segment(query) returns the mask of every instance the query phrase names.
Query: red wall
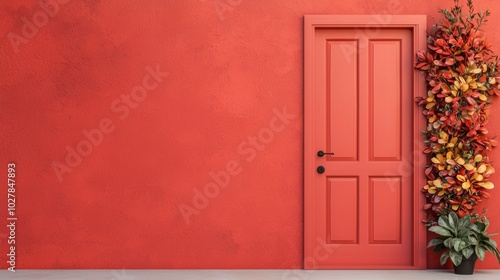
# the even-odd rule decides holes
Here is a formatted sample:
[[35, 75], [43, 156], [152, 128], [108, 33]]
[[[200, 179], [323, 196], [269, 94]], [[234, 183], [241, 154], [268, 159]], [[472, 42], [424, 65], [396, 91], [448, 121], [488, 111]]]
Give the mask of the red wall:
[[[366, 14], [389, 13], [428, 15], [429, 27], [436, 22], [436, 9], [451, 6], [452, 1], [323, 0], [309, 1], [202, 0], [100, 1], [60, 0], [59, 10], [46, 17], [35, 0], [3, 1], [0, 5], [0, 55], [2, 59], [0, 66], [0, 178], [7, 178], [7, 162], [15, 161], [17, 168], [16, 242], [17, 268], [301, 268], [303, 237], [303, 147], [303, 14]], [[490, 8], [493, 15], [485, 31], [500, 53], [500, 35], [495, 28], [500, 17], [500, 2], [476, 0], [477, 9]], [[488, 205], [493, 230], [500, 231], [500, 192], [494, 189]], [[3, 266], [8, 251], [6, 226], [0, 226], [0, 249]], [[500, 135], [500, 108], [494, 107], [489, 133]], [[6, 222], [6, 185], [0, 187], [0, 221]], [[481, 267], [498, 267], [491, 254]], [[204, 199], [196, 193], [205, 189], [210, 197]], [[499, 150], [493, 152], [493, 159], [500, 159]], [[499, 175], [492, 180], [500, 186]], [[33, 18], [40, 27], [32, 26]], [[78, 150], [85, 155], [76, 156]]]

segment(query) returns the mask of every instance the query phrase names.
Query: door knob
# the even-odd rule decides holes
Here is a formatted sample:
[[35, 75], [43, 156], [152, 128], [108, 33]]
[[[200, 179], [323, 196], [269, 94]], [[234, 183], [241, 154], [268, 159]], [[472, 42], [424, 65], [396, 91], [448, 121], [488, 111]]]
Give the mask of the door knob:
[[317, 172], [320, 174], [324, 173], [325, 172], [325, 168], [322, 166], [318, 166], [317, 168]]
[[328, 154], [332, 156], [335, 154], [332, 152], [325, 152], [321, 150], [317, 152], [317, 154], [319, 157], [323, 157], [324, 155]]

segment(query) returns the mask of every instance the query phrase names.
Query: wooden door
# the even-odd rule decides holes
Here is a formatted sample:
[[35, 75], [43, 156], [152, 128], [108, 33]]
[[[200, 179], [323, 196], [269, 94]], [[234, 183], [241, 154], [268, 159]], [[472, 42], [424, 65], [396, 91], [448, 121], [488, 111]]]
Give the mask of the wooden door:
[[[413, 29], [387, 26], [377, 28], [365, 27], [319, 28], [314, 31], [310, 60], [311, 66], [307, 82], [312, 84], [306, 111], [306, 136], [305, 158], [306, 196], [306, 251], [305, 268], [344, 268], [348, 269], [395, 268], [415, 268], [416, 227], [424, 227], [415, 222], [415, 189], [422, 186], [414, 186], [415, 176], [420, 175], [413, 172], [415, 143], [414, 134], [414, 74], [413, 67], [414, 45]], [[335, 153], [321, 156], [318, 151]]]

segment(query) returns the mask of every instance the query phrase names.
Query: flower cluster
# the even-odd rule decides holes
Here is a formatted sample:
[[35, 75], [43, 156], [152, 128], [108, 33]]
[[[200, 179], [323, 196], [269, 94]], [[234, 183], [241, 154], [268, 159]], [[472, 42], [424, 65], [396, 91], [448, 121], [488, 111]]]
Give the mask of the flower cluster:
[[417, 52], [416, 68], [427, 73], [428, 91], [427, 97], [417, 98], [418, 105], [423, 106], [427, 124], [424, 132], [426, 139], [425, 153], [429, 155], [429, 161], [425, 171], [427, 183], [422, 190], [428, 200], [425, 208], [433, 217], [445, 215], [452, 211], [461, 217], [474, 211], [474, 207], [484, 198], [489, 198], [488, 190], [494, 187], [489, 178], [495, 171], [490, 163], [488, 152], [496, 145], [496, 141], [489, 137], [487, 127], [491, 96], [500, 95], [500, 67], [498, 59], [494, 54], [489, 43], [480, 28], [487, 20], [489, 12], [474, 12], [472, 0], [468, 0], [469, 13], [464, 15], [458, 1], [454, 0], [455, 4], [451, 10], [440, 10], [444, 17], [435, 27], [428, 39], [428, 49]]

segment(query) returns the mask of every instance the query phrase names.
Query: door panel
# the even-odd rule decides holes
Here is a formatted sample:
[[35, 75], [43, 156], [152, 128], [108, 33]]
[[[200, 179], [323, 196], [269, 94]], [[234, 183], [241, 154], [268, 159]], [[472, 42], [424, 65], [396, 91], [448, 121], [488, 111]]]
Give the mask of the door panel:
[[401, 177], [369, 177], [369, 223], [370, 227], [369, 236], [369, 244], [402, 244], [402, 231], [399, 229], [403, 228], [401, 219], [402, 217], [403, 203], [401, 195], [402, 193], [402, 182]]
[[[326, 100], [327, 108], [327, 144], [326, 148], [328, 151], [337, 150], [335, 160], [349, 161], [358, 160], [358, 141], [350, 141], [350, 139], [358, 139], [358, 79], [357, 54], [358, 40], [329, 40], [327, 43], [327, 81], [326, 79], [327, 87]], [[335, 137], [331, 135], [340, 135], [345, 134], [350, 136], [345, 138]], [[335, 110], [336, 107], [346, 108], [344, 111]], [[350, 92], [351, 94], [342, 95], [337, 92]], [[345, 120], [341, 122], [335, 121], [340, 119]]]
[[[402, 137], [401, 124], [402, 118], [401, 114], [402, 74], [402, 40], [370, 40], [369, 45], [369, 79], [370, 87], [368, 92], [369, 96], [370, 124], [370, 160], [390, 161], [401, 160], [401, 143]], [[406, 84], [405, 93], [409, 93], [408, 84]], [[410, 47], [409, 42], [405, 42], [405, 47]], [[411, 57], [406, 56], [406, 60], [411, 62]], [[406, 120], [408, 125], [411, 121]], [[404, 55], [408, 55], [407, 51]]]
[[[329, 244], [358, 244], [358, 192], [359, 190], [357, 177], [329, 177], [328, 179], [327, 210], [329, 215], [327, 218], [328, 227], [327, 240]], [[342, 227], [338, 227], [339, 223], [343, 225]]]
[[315, 30], [312, 58], [312, 105], [306, 113], [312, 116], [310, 135], [311, 150], [321, 150], [335, 152], [334, 156], [324, 156], [310, 155], [315, 166], [325, 166], [324, 174], [311, 174], [311, 201], [305, 211], [310, 220], [306, 222], [306, 230], [314, 233], [316, 243], [321, 240], [327, 254], [314, 260], [313, 264], [305, 262], [306, 268], [410, 268], [414, 266], [414, 232], [413, 173], [403, 172], [401, 167], [407, 162], [413, 162], [413, 69], [412, 65], [413, 51], [412, 30], [403, 28], [383, 28], [370, 33], [360, 33], [358, 29], [340, 28], [323, 28]]

